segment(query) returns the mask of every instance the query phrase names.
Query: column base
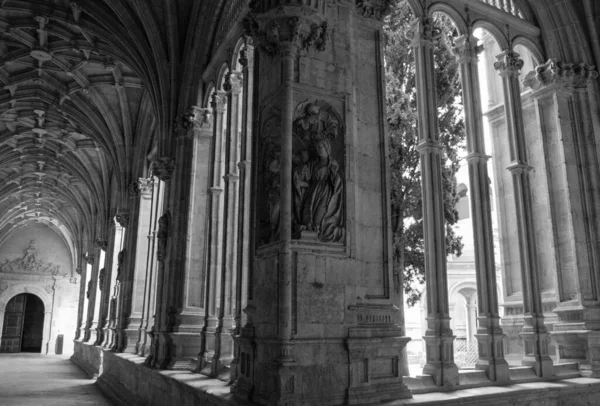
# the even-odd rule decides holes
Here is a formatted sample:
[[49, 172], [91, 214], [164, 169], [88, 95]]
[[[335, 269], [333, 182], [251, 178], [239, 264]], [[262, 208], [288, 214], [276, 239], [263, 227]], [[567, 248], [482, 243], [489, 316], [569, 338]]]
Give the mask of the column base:
[[426, 344], [427, 361], [423, 368], [423, 375], [430, 375], [434, 381], [435, 385], [445, 387], [451, 388], [459, 385], [459, 381], [458, 366], [454, 363], [453, 342], [456, 336], [424, 336], [423, 338]]
[[505, 337], [504, 334], [495, 334], [491, 335], [483, 333], [475, 335], [477, 339], [478, 343], [479, 358], [474, 367], [479, 370], [485, 370], [489, 379], [500, 384], [506, 383], [510, 380], [509, 371], [509, 365], [504, 357], [503, 342]]
[[545, 332], [540, 333], [536, 332], [523, 331], [520, 334], [523, 340], [525, 351], [522, 361], [522, 365], [533, 367], [535, 373], [538, 377], [549, 378], [553, 376], [553, 362], [548, 353], [549, 333]]

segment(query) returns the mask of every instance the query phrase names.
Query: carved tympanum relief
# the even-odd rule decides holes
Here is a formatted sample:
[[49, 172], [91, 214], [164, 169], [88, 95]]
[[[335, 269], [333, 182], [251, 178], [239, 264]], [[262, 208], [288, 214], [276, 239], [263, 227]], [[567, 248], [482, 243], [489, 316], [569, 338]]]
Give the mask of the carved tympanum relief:
[[[306, 100], [297, 106], [294, 113], [293, 132], [293, 158], [292, 175], [293, 189], [292, 210], [293, 238], [331, 243], [339, 243], [344, 241], [345, 233], [345, 184], [343, 172], [344, 142], [343, 122], [339, 114], [326, 102], [321, 100], [311, 101]], [[279, 239], [280, 200], [280, 177], [281, 159], [280, 140], [281, 128], [279, 116], [274, 116], [264, 122], [261, 134], [261, 159], [260, 178], [264, 194], [259, 206], [261, 225], [259, 232], [259, 245], [275, 241]]]
[[49, 274], [55, 276], [60, 275], [64, 276], [67, 274], [61, 274], [60, 265], [56, 265], [49, 262], [43, 262], [38, 257], [36, 240], [31, 240], [29, 247], [25, 249], [23, 257], [10, 261], [6, 259], [4, 264], [0, 265], [0, 272], [21, 273], [38, 273]]

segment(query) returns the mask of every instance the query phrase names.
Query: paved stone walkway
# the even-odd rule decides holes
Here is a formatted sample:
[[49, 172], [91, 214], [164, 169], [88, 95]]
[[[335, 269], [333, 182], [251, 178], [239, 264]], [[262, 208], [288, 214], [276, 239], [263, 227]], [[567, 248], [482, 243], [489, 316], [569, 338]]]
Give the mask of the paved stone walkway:
[[20, 353], [18, 354], [0, 354], [0, 406], [11, 406], [32, 405], [39, 406], [67, 406], [71, 405], [84, 406], [108, 406], [113, 405], [100, 391], [94, 384], [92, 380], [86, 378], [85, 374], [65, 356]]

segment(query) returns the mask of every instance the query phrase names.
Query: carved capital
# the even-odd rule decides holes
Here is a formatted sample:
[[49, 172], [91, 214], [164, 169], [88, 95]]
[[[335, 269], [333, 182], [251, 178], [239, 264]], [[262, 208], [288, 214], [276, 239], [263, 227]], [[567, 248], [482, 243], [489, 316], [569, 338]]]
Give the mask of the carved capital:
[[129, 223], [130, 216], [128, 212], [124, 211], [123, 211], [116, 214], [115, 218], [118, 224], [122, 227], [127, 227]]
[[133, 181], [135, 182], [131, 182], [128, 187], [128, 194], [130, 198], [134, 198], [139, 196], [140, 194], [140, 190], [137, 182]]
[[277, 13], [272, 13], [267, 17], [263, 16], [259, 17], [253, 13], [248, 14], [243, 23], [246, 36], [252, 38], [258, 49], [270, 55], [275, 55], [280, 53], [284, 44], [291, 45], [297, 49], [307, 50], [313, 47], [318, 51], [324, 51], [328, 41], [328, 25], [316, 11], [308, 8], [289, 6], [285, 8], [279, 9]]
[[515, 77], [519, 75], [519, 70], [523, 68], [524, 62], [523, 60], [519, 58], [520, 54], [511, 50], [504, 50], [502, 53], [496, 56], [497, 61], [493, 63], [494, 69], [498, 71], [500, 75], [505, 76], [513, 76]]
[[535, 90], [537, 90], [554, 85], [558, 87], [562, 87], [566, 89], [579, 89], [586, 88], [591, 80], [598, 78], [598, 72], [594, 66], [587, 65], [583, 63], [579, 64], [567, 63], [550, 59], [543, 64], [539, 65], [532, 71], [527, 74], [523, 80], [523, 84]]
[[160, 180], [165, 181], [169, 181], [174, 171], [175, 163], [173, 159], [169, 157], [158, 157], [152, 162], [151, 167], [151, 173], [155, 176], [157, 176]]
[[94, 265], [95, 257], [93, 254], [89, 254], [85, 257], [87, 264], [88, 264], [92, 266]]
[[391, 2], [390, 0], [355, 0], [357, 14], [365, 17], [372, 18], [378, 20], [382, 20], [385, 15], [386, 15], [390, 8]]
[[223, 90], [228, 93], [239, 94], [241, 93], [242, 89], [243, 76], [241, 72], [234, 71], [230, 71], [225, 75], [225, 79], [223, 85]]
[[459, 62], [464, 63], [477, 63], [478, 59], [478, 54], [483, 51], [483, 45], [477, 45], [477, 38], [471, 35], [463, 35], [455, 40], [453, 49], [453, 53], [459, 58]]
[[75, 272], [79, 275], [81, 275], [82, 269], [82, 267], [81, 266], [77, 266], [75, 271], [77, 271]]
[[153, 189], [154, 183], [153, 179], [151, 178], [139, 178], [137, 182], [136, 181], [137, 187], [138, 191], [139, 189], [139, 194], [144, 197], [150, 197], [151, 194]]
[[434, 21], [429, 18], [417, 18], [411, 22], [410, 27], [406, 34], [407, 39], [411, 40], [411, 46], [415, 48], [421, 46], [433, 46], [433, 42], [441, 36], [441, 29], [435, 26]]
[[97, 238], [94, 243], [95, 247], [102, 249], [104, 251], [106, 251], [108, 247], [108, 242], [106, 239], [98, 238]]
[[215, 91], [211, 96], [211, 108], [212, 108], [215, 115], [219, 113], [223, 113], [225, 111], [226, 101], [227, 103], [226, 94], [224, 91]]

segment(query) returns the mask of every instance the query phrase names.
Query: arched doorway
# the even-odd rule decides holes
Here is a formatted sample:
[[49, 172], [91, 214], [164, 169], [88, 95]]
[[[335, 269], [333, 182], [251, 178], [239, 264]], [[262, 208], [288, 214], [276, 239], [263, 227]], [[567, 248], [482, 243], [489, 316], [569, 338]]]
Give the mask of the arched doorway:
[[43, 337], [44, 315], [44, 305], [41, 299], [35, 295], [27, 293], [23, 293], [13, 297], [7, 304], [6, 307], [0, 345], [0, 352], [4, 353], [27, 352], [41, 352]]

